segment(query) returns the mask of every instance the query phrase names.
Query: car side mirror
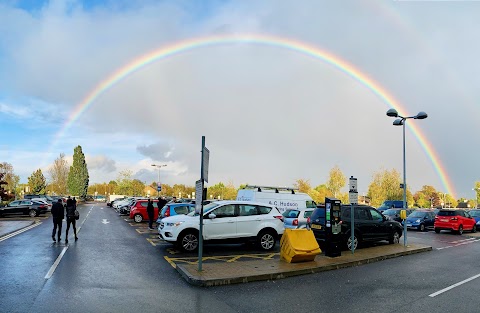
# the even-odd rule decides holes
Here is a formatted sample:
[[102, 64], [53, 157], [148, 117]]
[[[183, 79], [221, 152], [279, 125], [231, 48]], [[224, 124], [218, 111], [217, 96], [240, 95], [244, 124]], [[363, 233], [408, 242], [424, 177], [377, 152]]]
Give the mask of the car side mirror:
[[209, 219], [215, 219], [216, 217], [216, 215], [212, 213], [211, 213], [208, 215]]

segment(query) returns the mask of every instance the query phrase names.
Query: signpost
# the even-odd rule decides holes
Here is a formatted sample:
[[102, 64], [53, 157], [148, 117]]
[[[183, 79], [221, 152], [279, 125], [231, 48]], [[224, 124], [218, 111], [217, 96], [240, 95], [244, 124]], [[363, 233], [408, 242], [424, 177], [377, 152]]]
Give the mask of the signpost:
[[200, 210], [199, 233], [198, 260], [198, 271], [202, 271], [202, 266], [203, 244], [203, 199], [204, 193], [203, 191], [204, 181], [208, 182], [209, 153], [209, 151], [205, 145], [205, 136], [202, 136], [202, 147], [201, 154], [202, 152], [201, 163], [201, 179], [196, 182], [196, 210]]
[[355, 248], [354, 241], [354, 205], [358, 204], [357, 180], [357, 178], [354, 178], [352, 175], [349, 180], [349, 201], [351, 205], [351, 250], [353, 255], [354, 253]]

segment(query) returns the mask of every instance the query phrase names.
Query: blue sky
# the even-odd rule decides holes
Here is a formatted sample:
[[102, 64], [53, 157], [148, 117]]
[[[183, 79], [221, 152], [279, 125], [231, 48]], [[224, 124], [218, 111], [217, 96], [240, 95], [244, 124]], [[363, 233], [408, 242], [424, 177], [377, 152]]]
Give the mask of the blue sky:
[[[149, 183], [156, 179], [157, 172], [149, 165], [162, 162], [169, 165], [162, 169], [162, 182], [193, 184], [198, 177], [200, 139], [205, 134], [211, 153], [211, 181], [291, 186], [297, 178], [309, 179], [313, 187], [326, 181], [330, 169], [338, 165], [345, 175], [359, 178], [359, 192], [366, 191], [374, 172], [384, 169], [402, 170], [401, 133], [384, 114], [388, 107], [363, 85], [325, 63], [300, 54], [268, 46], [242, 43], [195, 49], [145, 67], [117, 84], [93, 103], [56, 143], [55, 136], [76, 107], [101, 80], [141, 55], [186, 39], [212, 35], [253, 33], [290, 38], [327, 51], [351, 63], [391, 93], [411, 116], [422, 110], [430, 114], [427, 120], [415, 121], [437, 152], [458, 197], [473, 198], [473, 183], [479, 181], [477, 137], [480, 133], [478, 80], [480, 44], [473, 40], [480, 25], [480, 3], [428, 2], [240, 1], [26, 1], [0, 1], [0, 129], [3, 139], [0, 145], [0, 161], [10, 162], [23, 183], [38, 167], [47, 173], [51, 163], [61, 152], [71, 158], [75, 146], [80, 144], [85, 152], [92, 183], [114, 180], [122, 170], [129, 170], [138, 178]], [[429, 159], [411, 133], [407, 133], [408, 183], [414, 191], [431, 184], [440, 191], [446, 191]]]

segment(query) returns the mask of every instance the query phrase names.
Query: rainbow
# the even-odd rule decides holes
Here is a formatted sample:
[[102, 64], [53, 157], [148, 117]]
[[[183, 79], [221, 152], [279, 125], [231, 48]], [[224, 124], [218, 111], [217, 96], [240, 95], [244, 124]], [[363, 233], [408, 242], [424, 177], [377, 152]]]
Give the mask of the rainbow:
[[[88, 94], [74, 109], [63, 126], [55, 136], [52, 146], [55, 146], [66, 131], [95, 101], [99, 97], [125, 78], [146, 66], [160, 60], [168, 58], [193, 49], [212, 46], [243, 43], [264, 45], [287, 49], [322, 61], [341, 71], [359, 82], [370, 90], [376, 95], [390, 108], [395, 108], [401, 115], [405, 114], [405, 109], [393, 97], [387, 90], [352, 65], [329, 52], [309, 44], [292, 39], [269, 35], [251, 34], [232, 34], [230, 35], [216, 35], [183, 40], [160, 48], [140, 56], [117, 70], [98, 84]], [[430, 160], [444, 187], [448, 194], [455, 195], [451, 182], [447, 178], [446, 171], [434, 149], [416, 123], [407, 123], [407, 126], [412, 132]]]

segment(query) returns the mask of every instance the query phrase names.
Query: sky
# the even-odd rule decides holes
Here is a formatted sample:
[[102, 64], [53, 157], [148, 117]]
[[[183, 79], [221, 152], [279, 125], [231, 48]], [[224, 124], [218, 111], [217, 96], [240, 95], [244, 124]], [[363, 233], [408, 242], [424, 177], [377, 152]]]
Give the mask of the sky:
[[[0, 162], [10, 162], [23, 183], [39, 167], [48, 178], [48, 168], [62, 152], [71, 161], [74, 147], [80, 144], [86, 156], [91, 183], [101, 183], [116, 179], [121, 171], [128, 170], [137, 178], [149, 184], [157, 180], [158, 172], [151, 164], [167, 164], [160, 171], [161, 183], [193, 185], [200, 175], [201, 139], [205, 135], [210, 154], [208, 186], [219, 182], [275, 186], [292, 186], [297, 179], [307, 179], [313, 187], [325, 183], [332, 168], [338, 166], [347, 177], [357, 177], [359, 193], [366, 193], [375, 172], [394, 169], [403, 174], [403, 140], [401, 127], [395, 127], [385, 111], [394, 106], [403, 116], [414, 116], [422, 110], [428, 114], [427, 120], [407, 120], [406, 137], [407, 185], [414, 192], [429, 184], [440, 191], [471, 199], [475, 181], [480, 181], [478, 137], [480, 133], [479, 113], [480, 49], [477, 32], [480, 27], [480, 2], [430, 1], [310, 1], [248, 0], [176, 1], [72, 0], [62, 1], [0, 0]], [[194, 45], [139, 67], [104, 89], [100, 85], [115, 73], [150, 53], [177, 46], [183, 42], [207, 42], [215, 36], [230, 39], [202, 45]], [[373, 89], [343, 68], [300, 50], [299, 46], [318, 51], [355, 68], [360, 76], [376, 84]], [[241, 40], [246, 36], [275, 39], [275, 43]], [[393, 102], [379, 96], [378, 90], [390, 96]], [[296, 42], [292, 47], [278, 42]], [[97, 97], [87, 98], [98, 90]]]

